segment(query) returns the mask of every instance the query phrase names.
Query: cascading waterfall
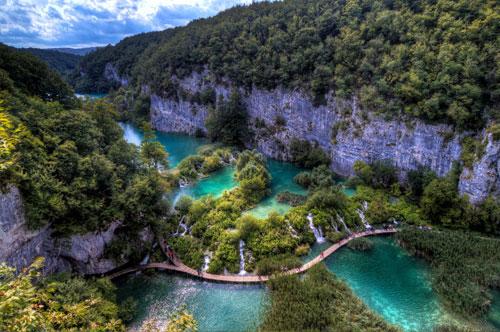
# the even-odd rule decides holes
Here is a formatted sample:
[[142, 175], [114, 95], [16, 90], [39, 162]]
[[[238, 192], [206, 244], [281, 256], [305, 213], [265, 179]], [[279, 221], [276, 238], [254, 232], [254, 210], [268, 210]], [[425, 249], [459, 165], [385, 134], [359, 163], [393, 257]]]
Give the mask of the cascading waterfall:
[[245, 271], [245, 264], [244, 249], [245, 245], [244, 241], [240, 239], [239, 244], [240, 265], [240, 270], [238, 274], [240, 275], [244, 275], [248, 272]]
[[337, 214], [337, 218], [343, 226], [345, 231], [349, 234], [352, 234], [351, 230], [348, 228], [344, 221], [343, 217]]
[[209, 254], [205, 254], [204, 258], [204, 262], [202, 268], [203, 271], [207, 271], [208, 270], [211, 259], [211, 255]]
[[143, 259], [140, 263], [140, 265], [146, 265], [148, 262], [150, 257], [149, 252]]
[[[171, 235], [176, 236], [184, 236], [189, 230], [188, 226], [187, 225], [183, 223], [185, 216], [184, 216], [180, 219], [176, 232], [173, 234]], [[181, 227], [183, 230], [183, 232], [181, 234], [179, 231]]]
[[370, 230], [373, 228], [368, 222], [366, 219], [365, 212], [368, 208], [368, 203], [365, 201], [363, 201], [362, 205], [362, 209], [357, 209], [357, 212], [366, 230]]
[[314, 225], [313, 218], [313, 216], [310, 212], [307, 216], [307, 218], [309, 222], [309, 226], [313, 233], [316, 239], [316, 240], [317, 243], [321, 243], [325, 242], [325, 238], [323, 236], [322, 229], [321, 231], [321, 226], [318, 226], [317, 229]]
[[286, 219], [286, 222], [290, 231], [291, 236], [295, 238], [299, 238], [297, 231], [296, 231], [290, 223], [288, 219]]
[[337, 234], [339, 232], [337, 223], [335, 222], [334, 221], [332, 217], [330, 217], [330, 224]]

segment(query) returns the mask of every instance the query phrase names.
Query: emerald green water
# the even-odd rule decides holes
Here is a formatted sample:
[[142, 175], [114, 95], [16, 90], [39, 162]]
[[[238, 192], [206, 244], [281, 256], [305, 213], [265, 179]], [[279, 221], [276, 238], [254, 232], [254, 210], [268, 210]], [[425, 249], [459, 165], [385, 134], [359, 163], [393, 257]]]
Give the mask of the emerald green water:
[[222, 195], [224, 191], [229, 190], [237, 186], [237, 182], [234, 178], [234, 167], [226, 167], [213, 173], [208, 177], [202, 179], [193, 184], [187, 186], [179, 189], [175, 195], [174, 202], [181, 196], [186, 195], [193, 197], [194, 199], [198, 199], [202, 197], [210, 194], [215, 197], [218, 197]]
[[423, 262], [410, 256], [401, 249], [391, 237], [371, 237], [374, 244], [373, 250], [365, 252], [357, 251], [344, 247], [326, 260], [328, 269], [347, 282], [357, 296], [373, 310], [378, 313], [386, 320], [401, 327], [406, 331], [431, 331], [444, 315], [432, 290], [427, 268]]
[[[347, 282], [354, 292], [359, 297], [374, 311], [390, 322], [408, 331], [425, 332], [429, 331], [445, 317], [430, 286], [427, 267], [423, 262], [408, 255], [389, 237], [373, 237], [374, 247], [371, 252], [361, 252], [343, 248], [326, 260], [327, 268]], [[264, 305], [268, 299], [266, 288], [262, 286], [246, 285], [235, 285], [211, 283], [164, 273], [156, 273], [150, 276], [144, 275], [130, 276], [118, 281], [119, 300], [132, 295], [139, 303], [139, 311], [132, 326], [138, 326], [145, 318], [154, 318], [161, 321], [166, 321], [173, 310], [185, 303], [200, 325], [200, 331], [244, 331], [253, 330], [259, 325]], [[316, 254], [324, 249], [314, 247]]]
[[487, 322], [500, 331], [500, 290], [497, 290], [493, 292], [493, 299], [491, 307], [487, 317]]
[[[186, 135], [160, 132], [155, 131], [157, 141], [161, 143], [169, 154], [168, 159], [171, 167], [175, 167], [181, 160], [190, 155], [196, 154], [197, 149], [201, 146], [209, 142], [205, 139]], [[124, 139], [128, 142], [139, 146], [144, 138], [142, 131], [132, 124], [126, 123], [120, 123], [120, 125], [124, 131]]]
[[119, 292], [118, 297], [119, 302], [129, 296], [134, 297], [138, 302], [139, 311], [131, 327], [136, 329], [146, 318], [153, 318], [164, 324], [175, 309], [185, 304], [198, 322], [200, 332], [224, 331], [239, 332], [255, 330], [258, 325], [267, 296], [264, 286], [248, 285], [231, 285], [205, 282], [184, 277], [171, 275], [163, 273], [156, 273], [150, 276], [144, 274], [128, 277], [117, 282]]
[[306, 195], [307, 191], [292, 180], [302, 169], [290, 163], [281, 162], [271, 159], [267, 159], [267, 166], [272, 177], [271, 188], [271, 194], [261, 202], [253, 209], [247, 212], [259, 218], [265, 218], [270, 212], [275, 211], [281, 214], [286, 213], [290, 208], [289, 204], [279, 203], [276, 199], [277, 194], [283, 191], [289, 191], [298, 194]]
[[[426, 267], [422, 262], [411, 257], [395, 244], [392, 238], [372, 238], [375, 244], [374, 249], [369, 252], [359, 252], [344, 248], [326, 260], [328, 269], [347, 282], [356, 294], [373, 310], [390, 322], [402, 327], [406, 331], [429, 331], [444, 317], [430, 286]], [[184, 303], [199, 322], [200, 331], [242, 331], [253, 330], [259, 325], [263, 304], [267, 298], [266, 288], [258, 286], [217, 284], [161, 273], [148, 276], [142, 275], [128, 277], [118, 282], [120, 299], [131, 295], [139, 301], [139, 312], [135, 320], [135, 326], [139, 325], [144, 319], [152, 317], [165, 322], [172, 311]], [[290, 206], [276, 202], [276, 196], [279, 192], [287, 190], [299, 194], [306, 194], [305, 190], [294, 182], [293, 177], [302, 170], [289, 163], [268, 160], [268, 167], [272, 176], [271, 195], [253, 209], [248, 212], [258, 217], [265, 217], [273, 210], [284, 214]], [[176, 196], [187, 195], [197, 198], [210, 194], [217, 196], [237, 185], [233, 176], [235, 168], [227, 167], [189, 186], [180, 189]], [[208, 142], [204, 140], [183, 135], [161, 133], [157, 132], [157, 138], [169, 153], [169, 161], [173, 167], [181, 160], [189, 155], [196, 153], [197, 148]], [[122, 124], [126, 141], [139, 145], [143, 138], [141, 131], [129, 124]], [[327, 247], [328, 243], [314, 246], [308, 256], [304, 257], [304, 261], [310, 260]], [[498, 316], [493, 309], [488, 321], [498, 321]], [[492, 306], [500, 306], [496, 300]], [[348, 195], [354, 192], [348, 191]]]

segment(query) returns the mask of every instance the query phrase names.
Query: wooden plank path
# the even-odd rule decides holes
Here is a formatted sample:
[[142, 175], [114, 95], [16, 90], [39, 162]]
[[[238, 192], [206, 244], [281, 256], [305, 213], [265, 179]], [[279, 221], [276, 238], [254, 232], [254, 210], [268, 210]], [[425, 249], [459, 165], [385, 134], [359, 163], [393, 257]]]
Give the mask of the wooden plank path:
[[[112, 279], [126, 274], [147, 269], [169, 270], [187, 274], [199, 278], [210, 281], [234, 283], [258, 283], [267, 281], [272, 276], [262, 275], [225, 275], [213, 274], [201, 271], [198, 271], [185, 265], [177, 258], [174, 258], [173, 264], [167, 263], [152, 263], [128, 268], [121, 270], [107, 276]], [[395, 233], [397, 229], [378, 229], [380, 230], [363, 231], [365, 232], [354, 233], [350, 236], [336, 243], [329, 247], [320, 254], [310, 261], [298, 268], [284, 272], [283, 274], [288, 275], [299, 274], [306, 271], [322, 261], [352, 240], [357, 238], [376, 235]]]

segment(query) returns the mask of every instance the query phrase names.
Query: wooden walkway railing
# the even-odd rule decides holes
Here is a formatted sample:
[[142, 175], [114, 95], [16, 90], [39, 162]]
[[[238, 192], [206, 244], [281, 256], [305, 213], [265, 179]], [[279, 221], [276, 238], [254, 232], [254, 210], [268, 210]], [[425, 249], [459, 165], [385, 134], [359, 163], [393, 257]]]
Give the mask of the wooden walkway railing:
[[[178, 259], [173, 259], [173, 264], [167, 263], [153, 263], [127, 268], [109, 275], [108, 277], [112, 279], [130, 273], [147, 269], [169, 270], [183, 273], [200, 278], [205, 280], [212, 281], [234, 283], [258, 283], [268, 281], [271, 276], [247, 275], [221, 275], [198, 271], [185, 265]], [[320, 254], [310, 261], [298, 268], [290, 270], [284, 273], [288, 275], [303, 273], [322, 261], [352, 240], [357, 238], [376, 235], [395, 233], [397, 229], [379, 229], [381, 230], [376, 230], [354, 233], [349, 237], [338, 242], [329, 247]]]

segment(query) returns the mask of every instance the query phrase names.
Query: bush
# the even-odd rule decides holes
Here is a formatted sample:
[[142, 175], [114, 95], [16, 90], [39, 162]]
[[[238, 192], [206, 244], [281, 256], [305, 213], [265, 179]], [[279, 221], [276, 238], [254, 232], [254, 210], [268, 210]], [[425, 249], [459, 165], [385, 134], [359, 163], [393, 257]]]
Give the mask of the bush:
[[298, 174], [294, 177], [294, 181], [300, 185], [311, 190], [319, 188], [324, 188], [333, 186], [335, 184], [334, 177], [334, 173], [325, 164], [320, 166], [316, 167], [311, 171], [302, 172]]
[[387, 160], [378, 160], [370, 164], [357, 160], [354, 165], [354, 170], [357, 176], [367, 185], [377, 188], [389, 189], [393, 184], [397, 183], [398, 179], [397, 174], [397, 169], [393, 166], [391, 161]]
[[310, 245], [306, 243], [307, 244], [300, 245], [296, 248], [294, 253], [295, 253], [296, 256], [304, 256], [308, 254], [310, 250]]
[[297, 268], [303, 265], [302, 264], [301, 260], [295, 256], [290, 254], [283, 254], [275, 256], [264, 258], [257, 262], [256, 267], [256, 273], [259, 275], [268, 275], [285, 272], [289, 270]]
[[301, 167], [309, 168], [313, 168], [322, 165], [330, 165], [330, 159], [328, 155], [317, 145], [313, 146], [309, 141], [301, 140], [295, 138], [290, 141], [290, 153], [292, 158], [292, 162], [296, 164]]
[[217, 105], [216, 109], [210, 109], [209, 114], [206, 120], [206, 126], [208, 133], [208, 137], [213, 141], [218, 141], [231, 146], [244, 146], [244, 143], [248, 137], [248, 116], [246, 108], [242, 101], [239, 93], [237, 90], [233, 90], [227, 102], [223, 100], [223, 97], [219, 97], [219, 101]]
[[281, 203], [285, 203], [291, 206], [297, 206], [303, 204], [306, 200], [306, 196], [298, 194], [293, 193], [288, 191], [283, 191], [285, 192], [281, 192], [276, 196], [276, 200]]
[[369, 239], [362, 237], [364, 238], [357, 238], [350, 241], [349, 242], [347, 246], [351, 249], [359, 251], [368, 251], [373, 249], [373, 242]]

